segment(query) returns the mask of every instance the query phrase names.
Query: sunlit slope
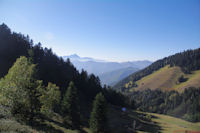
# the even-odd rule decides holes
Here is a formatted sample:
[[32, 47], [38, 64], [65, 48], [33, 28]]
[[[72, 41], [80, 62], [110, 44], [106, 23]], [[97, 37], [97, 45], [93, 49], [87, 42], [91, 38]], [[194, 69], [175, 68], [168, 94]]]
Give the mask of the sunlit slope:
[[[200, 133], [200, 123], [194, 123], [190, 122], [177, 118], [166, 115], [164, 115], [153, 113], [139, 112], [141, 111], [126, 110], [128, 111], [124, 113], [117, 108], [111, 108], [109, 111], [109, 118], [108, 116], [109, 122], [109, 126], [112, 130], [112, 132], [117, 133], [131, 132], [131, 131], [139, 133], [183, 133], [187, 132], [196, 133]], [[134, 120], [136, 122], [135, 130], [132, 130], [133, 124]], [[150, 115], [150, 120], [146, 119], [148, 115], [149, 117]]]
[[193, 132], [198, 133], [196, 132], [200, 133], [200, 123], [198, 122], [199, 123], [194, 123], [188, 122], [184, 120], [177, 118], [165, 115], [163, 115], [152, 113], [146, 113], [149, 114], [153, 116], [152, 120], [154, 123], [158, 123], [156, 124], [161, 127], [161, 128], [160, 132], [165, 133], [178, 133]]
[[171, 67], [167, 66], [163, 68], [162, 68], [157, 71], [156, 71], [153, 73], [145, 77], [140, 80], [139, 80], [135, 83], [138, 85], [137, 89], [148, 89], [146, 88], [154, 89], [158, 89], [156, 88], [171, 90], [172, 88], [176, 83], [176, 81], [181, 74], [183, 74], [180, 68], [178, 67]]
[[[176, 90], [181, 91], [189, 87], [200, 87], [200, 70], [196, 71], [194, 71], [190, 74], [184, 74], [181, 69], [180, 67], [171, 67], [168, 65], [164, 67], [163, 67], [149, 75], [148, 75], [137, 81], [134, 83], [138, 86], [132, 86], [132, 87], [129, 85], [131, 91], [132, 89], [136, 90], [151, 89], [155, 89], [159, 88], [163, 90]], [[188, 78], [187, 81], [183, 82], [179, 82], [179, 79], [183, 74], [184, 78]], [[124, 86], [128, 86], [127, 84]], [[127, 83], [129, 84], [131, 83]]]
[[188, 78], [188, 80], [187, 81], [180, 84], [176, 84], [174, 87], [175, 89], [182, 90], [184, 89], [192, 86], [193, 87], [200, 87], [200, 70], [196, 71], [193, 71], [192, 74], [186, 75], [184, 76]]

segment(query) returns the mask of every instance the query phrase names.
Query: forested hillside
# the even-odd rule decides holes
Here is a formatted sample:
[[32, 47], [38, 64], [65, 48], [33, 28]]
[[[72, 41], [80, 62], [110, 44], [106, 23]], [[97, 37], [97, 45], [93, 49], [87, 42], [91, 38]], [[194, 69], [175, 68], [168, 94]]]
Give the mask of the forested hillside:
[[[105, 99], [105, 103], [123, 106], [129, 106], [131, 102], [126, 97], [120, 93], [112, 90], [106, 86], [102, 87], [99, 78], [92, 74], [88, 75], [86, 71], [78, 72], [76, 68], [71, 64], [70, 60], [65, 61], [61, 58], [54, 54], [52, 50], [47, 48], [43, 48], [40, 43], [34, 44], [30, 38], [19, 33], [12, 32], [4, 23], [0, 27], [0, 67], [1, 65], [0, 74], [1, 79], [0, 82], [0, 119], [8, 123], [0, 129], [2, 131], [6, 131], [5, 127], [10, 126], [9, 122], [16, 119], [18, 122], [29, 125], [33, 128], [39, 128], [36, 130], [41, 130], [57, 132], [53, 130], [53, 127], [49, 127], [45, 121], [54, 121], [50, 118], [53, 116], [61, 118], [60, 124], [65, 126], [65, 128], [81, 130], [80, 127], [87, 127], [89, 123], [90, 112], [92, 111], [92, 103], [98, 93], [102, 95], [99, 100]], [[98, 128], [98, 125], [104, 123], [97, 123], [97, 126], [93, 127], [94, 129]]]
[[[172, 115], [189, 121], [196, 122], [200, 121], [200, 110], [199, 89], [191, 88], [186, 89], [181, 93], [174, 91], [164, 92], [160, 90], [150, 90], [138, 91], [132, 90], [128, 91], [129, 87], [122, 88], [122, 91], [116, 91], [108, 86], [101, 86], [100, 79], [93, 74], [88, 74], [83, 69], [80, 73], [71, 63], [70, 60], [65, 61], [59, 57], [50, 49], [42, 47], [40, 43], [34, 44], [30, 38], [19, 33], [12, 32], [4, 23], [0, 27], [0, 63], [1, 67], [0, 72], [0, 131], [5, 132], [40, 132], [77, 133], [81, 132], [86, 133], [102, 133], [117, 132], [115, 133], [140, 131], [151, 132], [155, 132], [162, 131], [160, 124], [152, 121], [154, 115], [144, 114], [131, 109], [137, 109], [138, 111], [151, 112]], [[196, 61], [190, 61], [187, 66], [183, 62], [188, 62], [181, 58], [182, 63], [178, 63], [178, 59], [174, 61], [178, 64], [164, 62], [164, 59], [154, 63], [149, 67], [131, 76], [136, 75], [135, 78], [139, 75], [141, 79], [149, 72], [153, 73], [161, 68], [173, 70], [177, 67], [179, 68], [175, 70], [181, 71], [179, 82], [185, 82], [191, 76], [186, 77], [195, 71], [199, 69], [199, 49], [192, 51], [193, 50], [186, 51], [181, 57], [187, 53], [193, 53], [191, 58], [195, 58]], [[184, 124], [190, 130], [198, 130], [198, 124], [193, 124], [192, 128], [188, 127], [189, 122]], [[191, 79], [197, 79], [196, 75]], [[131, 87], [135, 86], [132, 81]], [[178, 124], [176, 126], [182, 129]], [[171, 60], [175, 58], [169, 57]], [[195, 72], [198, 76], [198, 71]], [[163, 121], [161, 117], [159, 119]]]
[[3, 25], [0, 25], [0, 67], [1, 65], [0, 73], [0, 77], [4, 77], [8, 72], [9, 68], [13, 65], [17, 58], [21, 56], [31, 57], [34, 64], [36, 64], [37, 74], [37, 79], [42, 80], [45, 86], [46, 85], [47, 85], [49, 81], [55, 84], [60, 87], [61, 94], [62, 98], [68, 86], [70, 81], [73, 81], [74, 83], [80, 91], [82, 96], [87, 96], [83, 98], [85, 98], [89, 101], [90, 101], [94, 98], [97, 93], [102, 92], [102, 87], [101, 87], [99, 78], [92, 74], [88, 75], [86, 71], [78, 72], [75, 67], [71, 64], [70, 60], [65, 61], [61, 58], [56, 55], [52, 50], [47, 48], [42, 48], [41, 43], [35, 44], [34, 45], [33, 40], [30, 39], [28, 35], [26, 36], [22, 35], [21, 33], [11, 32], [11, 31], [5, 24], [1, 24]]
[[24, 56], [28, 57], [32, 56], [34, 65], [35, 64], [37, 64], [38, 75], [38, 79], [43, 80], [43, 81], [46, 86], [48, 82], [52, 82], [61, 87], [61, 95], [63, 95], [65, 91], [64, 87], [65, 88], [66, 88], [70, 81], [74, 81], [77, 86], [83, 90], [85, 85], [86, 87], [87, 85], [88, 91], [83, 91], [88, 94], [88, 98], [91, 98], [100, 91], [101, 87], [99, 81], [99, 79], [94, 75], [87, 75], [87, 72], [83, 71], [82, 73], [79, 73], [76, 69], [70, 62], [69, 59], [66, 63], [62, 58], [60, 58], [53, 53], [51, 49], [43, 48], [40, 43], [34, 45], [33, 41], [29, 39], [29, 36], [24, 36], [24, 35], [13, 32], [4, 24], [3, 23], [0, 27], [0, 65], [1, 63], [0, 77], [2, 77], [7, 73], [9, 69], [13, 64], [19, 56]]
[[113, 88], [127, 94], [133, 100], [134, 98], [134, 104], [136, 109], [143, 111], [158, 113], [171, 115], [177, 117], [191, 121], [200, 121], [200, 105], [199, 98], [200, 90], [199, 92], [200, 84], [200, 72], [199, 74], [200, 66], [200, 48], [193, 50], [188, 50], [165, 58], [157, 61], [148, 67], [138, 72], [134, 73], [116, 84]]
[[134, 91], [130, 93], [129, 94], [132, 100], [133, 98], [135, 102], [135, 108], [137, 108], [137, 110], [162, 114], [165, 114], [184, 119], [190, 121], [195, 122], [199, 122], [200, 120], [200, 89], [198, 88], [187, 88], [181, 93], [180, 93], [176, 91], [164, 91], [159, 89], [153, 90], [148, 89], [141, 91]]
[[[129, 76], [117, 83], [113, 88], [116, 89], [127, 89], [135, 87], [139, 86], [138, 85], [136, 82], [147, 76], [152, 74], [162, 68], [168, 65], [171, 67], [180, 67], [183, 74], [192, 74], [192, 72], [200, 69], [200, 48], [193, 50], [188, 50], [165, 58], [157, 61], [153, 63], [149, 66], [144, 69]], [[162, 78], [164, 77], [159, 77]], [[154, 89], [156, 89], [155, 87]], [[127, 86], [129, 87], [126, 87]]]

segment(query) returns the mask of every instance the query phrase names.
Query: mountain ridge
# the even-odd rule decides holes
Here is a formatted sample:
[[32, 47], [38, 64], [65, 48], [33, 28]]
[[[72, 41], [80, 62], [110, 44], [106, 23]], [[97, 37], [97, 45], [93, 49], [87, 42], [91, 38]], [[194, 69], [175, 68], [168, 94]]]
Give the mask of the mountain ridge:
[[99, 78], [101, 79], [102, 84], [106, 84], [112, 86], [116, 84], [117, 82], [131, 74], [139, 70], [138, 68], [128, 67], [129, 68], [124, 68], [116, 70], [109, 72], [104, 73], [100, 75], [99, 74]]
[[151, 61], [147, 60], [130, 61], [122, 62], [107, 61], [103, 60], [96, 59], [89, 57], [80, 57], [80, 56], [76, 54], [74, 54], [67, 56], [63, 56], [64, 60], [67, 60], [68, 57], [72, 63], [76, 66], [79, 71], [82, 69], [84, 69], [88, 71], [88, 73], [93, 73], [97, 75], [116, 70], [118, 69], [131, 67], [140, 69], [144, 68], [152, 63]]
[[[104, 84], [113, 86], [116, 83], [127, 76], [151, 64], [153, 62], [147, 61], [149, 60], [137, 61], [118, 62], [111, 62], [103, 60], [96, 59], [89, 57], [80, 57], [80, 56], [76, 54], [74, 54], [67, 56], [63, 56], [64, 60], [70, 59], [70, 60], [75, 67], [80, 71], [82, 71], [83, 68], [85, 70], [90, 74], [94, 73], [96, 75], [100, 78], [102, 85]], [[132, 68], [131, 70], [129, 69]]]
[[[168, 69], [167, 68], [164, 76], [166, 76], [170, 73], [168, 71], [170, 68], [174, 67], [179, 67], [181, 75], [178, 75], [181, 77], [177, 77], [176, 80], [178, 80], [183, 76], [190, 77], [187, 75], [195, 73], [196, 70], [200, 70], [200, 48], [197, 49], [191, 50], [189, 50], [172, 55], [159, 60], [158, 60], [147, 67], [123, 79], [116, 84], [113, 88], [118, 90], [122, 89], [124, 90], [132, 88], [137, 88], [138, 86], [137, 82], [140, 81], [141, 81], [143, 86], [146, 83], [143, 83], [142, 78], [144, 78], [153, 74], [159, 71], [168, 65], [171, 67]], [[160, 79], [162, 79], [162, 76], [159, 77], [158, 74], [157, 77], [154, 79], [158, 79], [157, 83]], [[153, 84], [152, 82], [156, 82], [155, 80], [153, 81], [152, 79], [151, 83], [152, 84]], [[191, 85], [186, 87], [192, 87], [192, 84], [189, 84]], [[148, 86], [146, 86], [146, 89], [148, 89]], [[153, 88], [156, 89], [158, 88]], [[149, 79], [151, 79], [150, 77]], [[163, 87], [165, 87], [164, 85]], [[148, 82], [149, 84], [149, 81]], [[159, 89], [159, 86], [158, 87]]]

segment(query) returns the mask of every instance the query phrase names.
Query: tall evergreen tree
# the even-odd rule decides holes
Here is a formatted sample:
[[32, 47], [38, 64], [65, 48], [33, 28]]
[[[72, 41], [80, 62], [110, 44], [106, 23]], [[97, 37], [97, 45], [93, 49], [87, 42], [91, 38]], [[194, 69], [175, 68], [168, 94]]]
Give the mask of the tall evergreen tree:
[[78, 94], [77, 89], [72, 81], [69, 83], [69, 87], [68, 87], [65, 95], [62, 102], [62, 111], [65, 118], [64, 119], [65, 123], [69, 124], [73, 127], [71, 128], [79, 128], [80, 126], [80, 108]]
[[49, 82], [47, 87], [46, 88], [43, 92], [41, 96], [40, 95], [40, 100], [42, 104], [41, 108], [41, 112], [44, 114], [50, 116], [48, 115], [52, 115], [53, 110], [56, 105], [59, 104], [60, 96], [59, 86], [58, 88], [56, 85]]
[[106, 105], [106, 101], [102, 93], [99, 93], [95, 98], [93, 105], [93, 109], [91, 113], [89, 124], [90, 124], [90, 129], [92, 133], [105, 133], [107, 129], [106, 124], [107, 126], [107, 122], [106, 111], [107, 113]]
[[35, 65], [30, 62], [26, 57], [19, 57], [14, 64], [10, 69], [7, 75], [1, 80], [0, 85], [1, 90], [2, 94], [6, 97], [8, 103], [4, 103], [11, 107], [11, 110], [13, 114], [18, 116], [24, 120], [28, 120], [32, 126], [32, 124], [34, 119], [37, 114], [39, 113], [41, 105], [39, 99], [40, 94], [41, 96], [41, 90], [43, 89], [42, 82], [43, 81], [36, 80], [35, 76], [36, 74], [36, 70]]

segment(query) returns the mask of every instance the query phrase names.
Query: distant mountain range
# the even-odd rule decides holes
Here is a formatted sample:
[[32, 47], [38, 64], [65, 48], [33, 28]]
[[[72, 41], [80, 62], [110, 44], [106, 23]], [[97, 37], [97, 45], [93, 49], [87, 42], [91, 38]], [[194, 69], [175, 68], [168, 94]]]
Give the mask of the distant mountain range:
[[102, 83], [112, 86], [114, 85], [119, 81], [123, 79], [133, 73], [141, 69], [130, 67], [127, 68], [124, 68], [116, 70], [109, 72], [104, 73], [100, 75], [99, 74], [99, 78], [100, 78]]
[[74, 55], [64, 56], [62, 57], [66, 60], [68, 57], [70, 60], [76, 68], [80, 71], [83, 69], [87, 71], [89, 74], [93, 73], [99, 77], [102, 83], [102, 84], [113, 85], [117, 82], [133, 73], [150, 65], [152, 62], [147, 60], [141, 61], [123, 62], [112, 62], [101, 60], [95, 59], [88, 57], [81, 57], [76, 54], [72, 54]]
[[92, 59], [94, 58], [86, 57], [81, 57], [76, 54], [74, 54], [67, 56], [63, 56], [64, 60], [65, 59], [69, 58], [71, 62], [72, 61], [73, 62], [74, 61], [87, 62], [88, 61], [101, 62], [106, 62], [104, 60]]

